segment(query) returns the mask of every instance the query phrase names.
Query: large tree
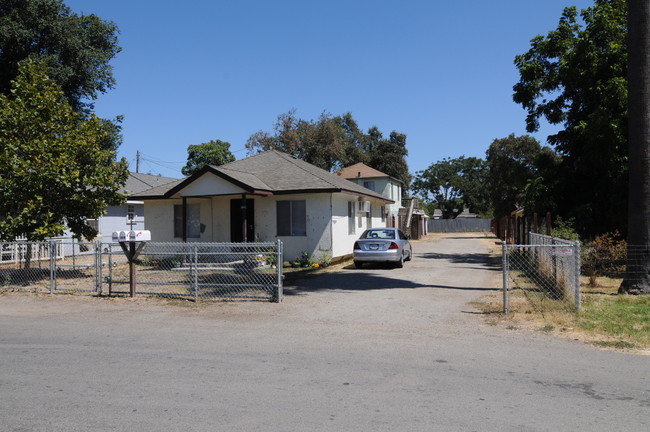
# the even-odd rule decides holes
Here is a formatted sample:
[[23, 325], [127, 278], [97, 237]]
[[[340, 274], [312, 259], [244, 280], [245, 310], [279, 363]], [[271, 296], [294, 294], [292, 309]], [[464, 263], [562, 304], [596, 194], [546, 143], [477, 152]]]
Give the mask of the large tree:
[[188, 176], [201, 169], [206, 165], [213, 165], [218, 166], [227, 163], [235, 161], [235, 157], [230, 150], [230, 143], [219, 140], [212, 140], [208, 142], [196, 145], [189, 145], [187, 162], [181, 171], [183, 175]]
[[[28, 59], [46, 64], [48, 76], [59, 85], [72, 108], [76, 111], [85, 113], [83, 118], [87, 118], [94, 106], [93, 102], [99, 95], [114, 87], [115, 81], [110, 61], [120, 50], [117, 39], [118, 29], [114, 23], [105, 21], [94, 15], [76, 15], [60, 0], [0, 0], [0, 94], [8, 95], [11, 88], [11, 83], [17, 76], [20, 64]], [[114, 119], [101, 121], [106, 133], [102, 141], [103, 148], [114, 151], [121, 143], [120, 128], [121, 116]]]
[[45, 66], [26, 61], [20, 69], [9, 95], [0, 95], [0, 216], [0, 239], [11, 240], [24, 235], [28, 240], [41, 240], [63, 234], [67, 226], [77, 238], [94, 238], [98, 233], [86, 221], [102, 216], [105, 206], [123, 204], [124, 197], [117, 192], [124, 184], [128, 175], [126, 160], [115, 162], [115, 152], [102, 149], [100, 144], [106, 133], [100, 120], [92, 115], [84, 119], [68, 103], [61, 89], [47, 76]]
[[247, 141], [246, 146], [250, 154], [261, 151], [272, 150], [278, 150], [286, 153], [329, 171], [340, 169], [343, 165], [343, 161], [347, 159], [348, 145], [354, 140], [353, 136], [346, 134], [346, 130], [341, 126], [344, 124], [341, 118], [335, 117], [328, 113], [324, 113], [316, 120], [309, 121], [296, 117], [294, 109], [289, 112], [279, 115], [274, 126], [274, 133], [259, 131], [251, 136]]
[[246, 145], [249, 154], [273, 149], [282, 151], [326, 170], [334, 171], [359, 162], [364, 163], [402, 181], [404, 185], [403, 192], [409, 188], [410, 180], [406, 158], [408, 152], [406, 146], [406, 135], [393, 131], [386, 139], [377, 127], [371, 127], [366, 134], [362, 132], [349, 112], [338, 117], [325, 112], [316, 120], [306, 120], [296, 117], [294, 109], [277, 117], [273, 132], [259, 131], [249, 138]]
[[535, 203], [552, 201], [547, 198], [553, 192], [556, 159], [557, 157], [550, 148], [541, 146], [537, 140], [529, 135], [517, 136], [512, 134], [505, 138], [493, 140], [486, 153], [486, 161], [488, 168], [487, 181], [491, 203], [496, 217], [506, 216], [518, 208], [529, 204], [528, 212], [553, 210], [551, 209], [538, 209], [539, 205], [530, 205]]
[[520, 80], [514, 87], [514, 100], [527, 110], [526, 126], [529, 133], [539, 130], [541, 119], [561, 128], [547, 139], [562, 157], [562, 169], [558, 170], [559, 184], [565, 188], [557, 190], [558, 211], [568, 217], [574, 217], [581, 233], [589, 235], [625, 228], [626, 222], [623, 210], [627, 205], [627, 90], [626, 73], [627, 43], [626, 0], [596, 0], [594, 6], [578, 12], [575, 7], [565, 8], [557, 28], [546, 35], [532, 38], [530, 51], [515, 58], [515, 64], [519, 70]]
[[629, 0], [629, 57], [628, 62], [629, 78], [629, 136], [630, 170], [628, 218], [629, 222], [628, 237], [628, 259], [626, 276], [620, 288], [621, 292], [650, 294], [650, 3], [646, 0]]
[[412, 187], [415, 193], [422, 197], [427, 205], [433, 204], [434, 207], [441, 210], [443, 219], [454, 218], [463, 211], [466, 207], [477, 213], [484, 213], [488, 211], [486, 183], [487, 166], [484, 160], [478, 158], [462, 156], [458, 158], [448, 158], [430, 165], [426, 170], [417, 172]]
[[373, 127], [368, 130], [369, 141], [372, 143], [365, 154], [366, 160], [366, 164], [384, 173], [401, 181], [403, 185], [402, 191], [404, 198], [410, 186], [411, 180], [406, 159], [408, 152], [406, 145], [406, 135], [392, 131], [387, 139], [382, 134], [377, 127]]

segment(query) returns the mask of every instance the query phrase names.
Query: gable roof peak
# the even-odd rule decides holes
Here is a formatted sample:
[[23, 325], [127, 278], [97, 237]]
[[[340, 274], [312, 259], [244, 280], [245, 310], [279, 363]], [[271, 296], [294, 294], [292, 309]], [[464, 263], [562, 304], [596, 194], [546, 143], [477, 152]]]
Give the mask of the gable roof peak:
[[390, 177], [389, 175], [371, 167], [361, 162], [360, 162], [344, 168], [336, 174], [346, 179], [361, 178], [369, 178]]

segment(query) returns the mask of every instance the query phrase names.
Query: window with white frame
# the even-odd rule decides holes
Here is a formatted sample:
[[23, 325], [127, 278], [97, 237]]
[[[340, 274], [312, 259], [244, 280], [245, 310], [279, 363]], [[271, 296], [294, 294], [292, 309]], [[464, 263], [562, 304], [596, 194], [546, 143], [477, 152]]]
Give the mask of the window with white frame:
[[277, 202], [277, 236], [306, 236], [306, 200], [284, 200]]
[[127, 218], [129, 221], [133, 221], [135, 218], [135, 206], [131, 204], [128, 204], [127, 207]]
[[[187, 204], [187, 238], [200, 238], [200, 233], [201, 229], [200, 224], [200, 204]], [[174, 237], [179, 238], [183, 237], [183, 205], [174, 205]]]

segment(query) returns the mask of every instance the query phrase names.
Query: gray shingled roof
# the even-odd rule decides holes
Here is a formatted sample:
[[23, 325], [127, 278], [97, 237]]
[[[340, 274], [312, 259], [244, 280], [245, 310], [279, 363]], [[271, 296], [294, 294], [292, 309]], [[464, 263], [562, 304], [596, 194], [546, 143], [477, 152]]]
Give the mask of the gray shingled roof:
[[210, 172], [245, 189], [252, 193], [286, 194], [293, 193], [342, 192], [350, 192], [378, 199], [387, 202], [392, 202], [381, 195], [327, 171], [278, 151], [273, 150], [254, 155], [250, 157], [219, 166], [206, 166], [194, 175], [187, 178], [136, 194], [133, 198], [164, 198], [172, 195], [205, 173]]
[[161, 185], [164, 185], [177, 180], [173, 178], [165, 177], [154, 175], [130, 172], [125, 185], [120, 191], [122, 193], [128, 196], [130, 196]]

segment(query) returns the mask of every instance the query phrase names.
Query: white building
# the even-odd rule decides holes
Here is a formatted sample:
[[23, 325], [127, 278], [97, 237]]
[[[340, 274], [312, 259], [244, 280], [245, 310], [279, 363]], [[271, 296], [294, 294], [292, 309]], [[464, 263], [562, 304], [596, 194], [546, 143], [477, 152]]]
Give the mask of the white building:
[[343, 169], [336, 174], [341, 177], [380, 194], [393, 202], [385, 206], [383, 210], [387, 219], [387, 226], [394, 227], [398, 227], [398, 215], [401, 204], [403, 186], [401, 181], [362, 163], [358, 163]]
[[305, 252], [316, 259], [325, 256], [336, 258], [351, 254], [354, 242], [366, 228], [386, 226], [385, 210], [393, 201], [376, 192], [298, 159], [277, 151], [269, 151], [220, 166], [206, 166], [191, 176], [131, 195], [130, 199], [144, 202], [146, 217], [146, 229], [151, 231], [152, 241], [246, 242], [251, 241], [275, 242], [278, 238], [284, 243], [284, 260], [291, 260]]

